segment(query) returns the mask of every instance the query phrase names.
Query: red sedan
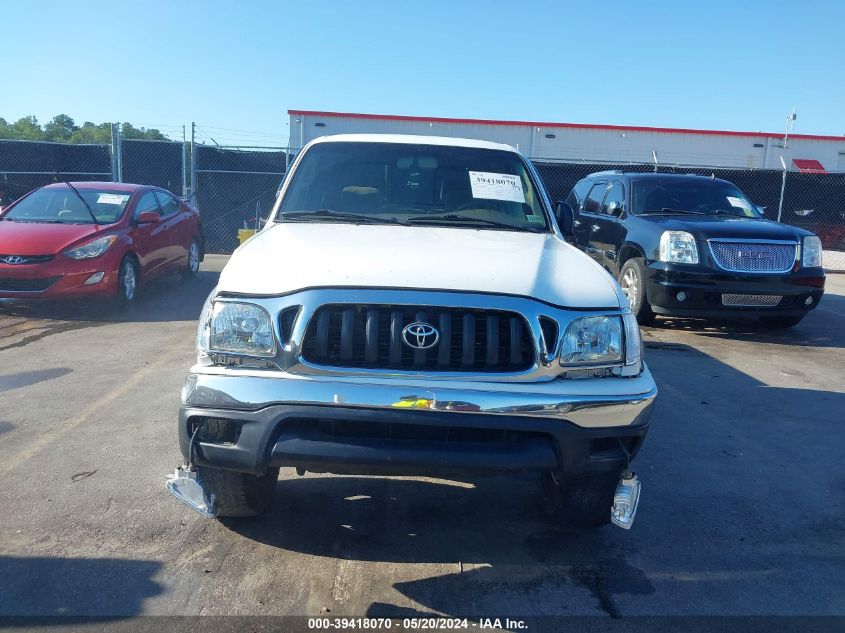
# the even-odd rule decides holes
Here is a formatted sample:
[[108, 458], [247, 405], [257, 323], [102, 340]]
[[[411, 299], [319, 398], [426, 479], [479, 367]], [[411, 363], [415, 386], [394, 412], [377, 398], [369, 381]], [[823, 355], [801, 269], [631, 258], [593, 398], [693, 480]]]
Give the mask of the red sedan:
[[139, 284], [168, 273], [181, 272], [187, 276], [196, 275], [204, 250], [200, 219], [197, 211], [165, 190], [155, 187], [131, 184], [100, 182], [54, 183], [33, 191], [4, 209], [0, 215], [0, 298], [43, 299], [98, 296], [112, 298], [120, 305], [130, 304], [135, 298]]

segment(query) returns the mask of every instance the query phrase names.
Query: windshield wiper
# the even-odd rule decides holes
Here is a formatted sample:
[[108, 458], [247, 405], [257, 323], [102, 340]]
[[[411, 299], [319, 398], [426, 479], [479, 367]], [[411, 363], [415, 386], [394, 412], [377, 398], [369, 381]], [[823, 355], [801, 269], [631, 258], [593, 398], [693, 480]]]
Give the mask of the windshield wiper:
[[85, 207], [88, 211], [95, 225], [98, 226], [100, 225], [93, 210], [89, 204], [74, 186], [70, 182], [63, 178], [58, 171], [56, 173], [57, 177], [61, 179], [77, 196], [82, 202]]
[[[278, 216], [282, 221], [300, 221], [321, 220], [336, 220], [347, 221], [351, 223], [370, 224], [394, 224], [405, 225], [407, 224], [393, 217], [379, 217], [346, 212], [335, 211], [330, 209], [319, 209], [312, 211], [292, 211], [280, 212]], [[277, 219], [274, 221], [278, 222], [281, 220]]]
[[469, 224], [477, 224], [495, 227], [513, 231], [519, 231], [538, 232], [528, 227], [520, 227], [498, 221], [455, 214], [447, 214], [443, 215], [430, 215], [416, 216], [408, 218], [407, 221], [410, 225], [414, 223], [435, 224], [445, 220], [447, 225], [449, 223], [461, 222]]
[[650, 215], [663, 214], [667, 215], [676, 214], [689, 214], [708, 215], [707, 213], [699, 211], [681, 209], [667, 208], [662, 208], [659, 210], [649, 210], [641, 212], [639, 215]]

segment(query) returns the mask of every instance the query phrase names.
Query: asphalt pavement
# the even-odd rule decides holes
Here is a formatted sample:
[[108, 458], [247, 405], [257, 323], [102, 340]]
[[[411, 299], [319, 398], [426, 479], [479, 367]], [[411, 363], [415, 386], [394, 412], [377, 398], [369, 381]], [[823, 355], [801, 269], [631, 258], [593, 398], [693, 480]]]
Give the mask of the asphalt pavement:
[[226, 258], [210, 255], [196, 280], [164, 279], [149, 286], [132, 312], [117, 315], [103, 305], [25, 305], [0, 301], [0, 615], [294, 614], [400, 617], [428, 614], [475, 617], [514, 615], [845, 615], [845, 467], [842, 462], [845, 392], [845, 275], [830, 275], [822, 304], [794, 329], [772, 333], [740, 322], [717, 324], [692, 320], [664, 320], [646, 330], [647, 360], [661, 389], [651, 431], [634, 465], [644, 484], [637, 524], [628, 532], [609, 526], [593, 532], [568, 531], [548, 521], [533, 477], [496, 477], [459, 481], [419, 478], [338, 477], [281, 471], [274, 510], [260, 519], [212, 521], [193, 513], [164, 492], [164, 478], [180, 461], [175, 428], [181, 385], [194, 357], [195, 320]]

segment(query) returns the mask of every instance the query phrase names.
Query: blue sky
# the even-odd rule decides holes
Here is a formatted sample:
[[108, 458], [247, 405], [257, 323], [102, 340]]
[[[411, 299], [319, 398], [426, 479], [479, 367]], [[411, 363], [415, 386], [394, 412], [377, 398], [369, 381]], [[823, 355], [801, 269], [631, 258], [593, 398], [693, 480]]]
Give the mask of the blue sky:
[[[721, 2], [576, 2], [388, 2], [160, 1], [129, 2], [4, 0], [0, 20], [0, 39], [5, 60], [0, 87], [0, 116], [10, 121], [31, 113], [43, 121], [63, 112], [81, 121], [126, 121], [145, 126], [180, 126], [185, 123], [259, 132], [269, 142], [286, 137], [288, 108], [398, 114], [746, 130], [782, 131], [790, 108], [798, 107], [797, 133], [845, 134], [845, 2]], [[238, 140], [238, 132], [218, 130], [222, 140]]]

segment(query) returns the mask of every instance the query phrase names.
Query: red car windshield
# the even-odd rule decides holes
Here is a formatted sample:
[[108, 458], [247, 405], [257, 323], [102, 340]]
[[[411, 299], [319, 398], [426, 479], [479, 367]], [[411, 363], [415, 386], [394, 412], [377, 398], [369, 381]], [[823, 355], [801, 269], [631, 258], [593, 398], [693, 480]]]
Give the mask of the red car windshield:
[[[35, 191], [21, 200], [13, 206], [2, 216], [3, 220], [25, 222], [48, 223], [94, 224], [91, 214], [77, 194], [68, 186], [43, 188]], [[111, 224], [120, 219], [131, 196], [129, 192], [107, 189], [77, 189], [96, 217], [98, 224]]]

